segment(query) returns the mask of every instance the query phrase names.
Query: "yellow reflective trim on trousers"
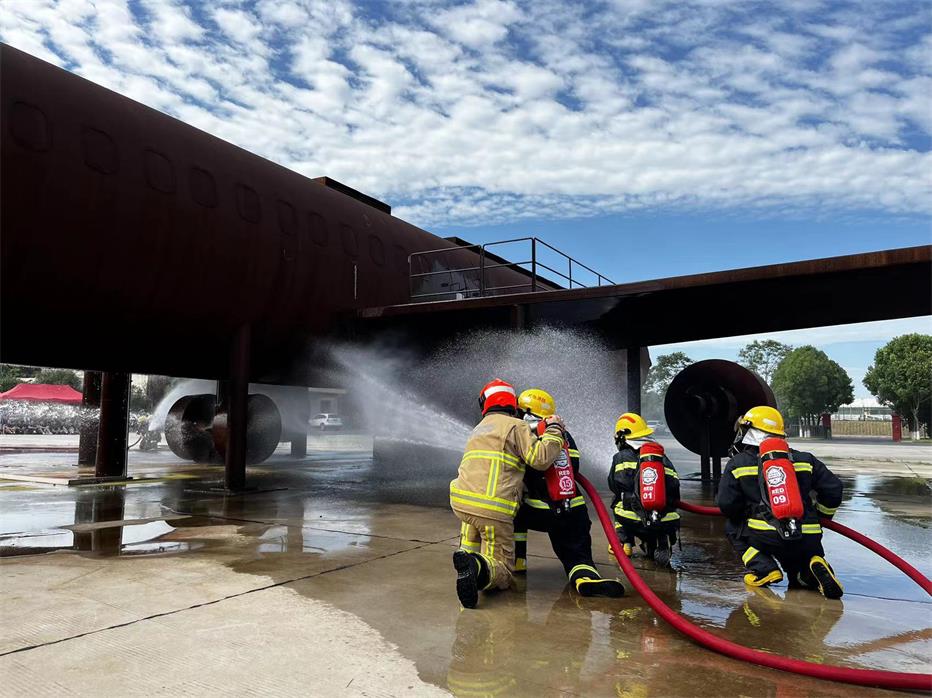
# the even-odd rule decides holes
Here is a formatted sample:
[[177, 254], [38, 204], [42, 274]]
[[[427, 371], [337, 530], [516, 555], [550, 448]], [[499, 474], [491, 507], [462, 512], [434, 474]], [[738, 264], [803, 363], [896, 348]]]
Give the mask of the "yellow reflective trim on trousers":
[[631, 519], [636, 521], [640, 520], [637, 514], [634, 512], [624, 509], [620, 502], [614, 509], [615, 514], [624, 518]]
[[765, 521], [758, 519], [748, 519], [747, 523], [750, 528], [757, 530], [776, 530], [776, 528]]
[[468, 552], [478, 552], [482, 549], [480, 543], [474, 543], [467, 541], [461, 541], [460, 548]]
[[580, 506], [585, 506], [585, 500], [582, 496], [578, 496], [570, 499], [570, 508], [574, 508]]
[[742, 560], [743, 564], [747, 565], [755, 556], [759, 554], [759, 550], [753, 547], [749, 547], [742, 556]]
[[568, 576], [571, 579], [575, 573], [579, 571], [589, 571], [593, 573], [598, 579], [600, 576], [596, 568], [586, 564], [579, 564], [570, 569]]
[[483, 509], [494, 512], [507, 514], [513, 517], [516, 512], [517, 506], [511, 507], [463, 498], [451, 495], [451, 502], [461, 505]]
[[813, 467], [810, 463], [804, 462], [794, 462], [794, 470], [798, 472], [806, 472], [813, 473]]
[[680, 515], [675, 512], [671, 512], [664, 515], [661, 520], [662, 522], [667, 521], [672, 521], [680, 519]]
[[819, 512], [828, 516], [832, 516], [838, 511], [838, 507], [833, 508], [825, 506], [817, 502], [816, 507]]
[[758, 472], [758, 468], [755, 464], [755, 466], [748, 466], [736, 468], [732, 471], [733, 476], [736, 478], [747, 476], [757, 476]]
[[529, 540], [528, 539], [528, 535], [525, 531], [525, 533], [520, 533], [516, 532], [514, 535], [514, 540], [520, 542]]
[[485, 527], [487, 542], [487, 553], [489, 556], [494, 558], [495, 532], [494, 526], [488, 525]]
[[670, 476], [678, 480], [678, 475], [676, 471], [670, 468], [665, 467], [664, 470], [666, 475]]
[[550, 508], [548, 504], [542, 500], [530, 498], [524, 499], [524, 503], [533, 508], [538, 509], [542, 509], [547, 510]]
[[481, 493], [464, 490], [454, 487], [451, 482], [450, 490], [451, 496], [454, 495], [469, 498], [476, 498], [482, 500], [489, 500], [504, 505], [517, 507], [518, 503], [508, 499], [496, 497], [487, 497]]
[[815, 523], [813, 524], [802, 524], [801, 529], [803, 534], [822, 534], [822, 529], [820, 524]]

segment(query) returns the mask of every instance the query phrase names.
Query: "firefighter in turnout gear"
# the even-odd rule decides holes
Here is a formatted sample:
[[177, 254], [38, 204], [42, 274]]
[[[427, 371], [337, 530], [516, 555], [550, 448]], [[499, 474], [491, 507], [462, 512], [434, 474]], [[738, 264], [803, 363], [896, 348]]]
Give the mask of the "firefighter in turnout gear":
[[479, 399], [483, 417], [469, 437], [456, 479], [450, 483], [450, 500], [453, 511], [462, 522], [460, 548], [452, 556], [457, 575], [457, 594], [464, 608], [474, 608], [478, 601], [478, 591], [511, 586], [515, 561], [514, 538], [514, 518], [519, 508], [523, 491], [523, 478], [527, 467], [542, 471], [548, 469], [564, 450], [564, 426], [561, 418], [555, 414], [545, 419], [540, 437], [532, 432], [523, 420], [517, 417], [517, 400], [514, 388], [504, 381], [494, 380], [483, 388]]
[[[579, 452], [571, 435], [565, 431], [562, 455], [558, 457], [553, 467], [544, 472], [528, 469], [524, 473], [525, 496], [515, 520], [516, 573], [527, 571], [527, 530], [531, 529], [548, 533], [553, 550], [561, 562], [571, 583], [577, 592], [583, 596], [620, 597], [624, 595], [624, 586], [616, 579], [602, 579], [592, 558], [590, 529], [591, 523], [584, 498], [576, 488], [575, 475], [579, 470]], [[554, 400], [549, 393], [536, 388], [523, 391], [518, 399], [518, 406], [532, 432], [539, 433], [545, 419], [552, 416], [556, 409]]]
[[824, 556], [820, 517], [832, 518], [842, 500], [843, 486], [839, 478], [812, 454], [791, 449], [786, 444], [783, 418], [776, 409], [766, 406], [751, 408], [737, 423], [733, 456], [726, 466], [719, 485], [716, 503], [726, 517], [726, 534], [748, 570], [743, 580], [750, 586], [763, 587], [782, 580], [785, 572], [791, 588], [818, 589], [826, 598], [837, 599], [843, 595], [843, 588]]
[[615, 427], [615, 443], [618, 451], [614, 457], [607, 482], [614, 495], [612, 506], [615, 516], [615, 528], [623, 545], [624, 555], [631, 556], [634, 544], [639, 540], [641, 549], [661, 566], [668, 566], [680, 526], [680, 517], [676, 510], [681, 496], [678, 474], [661, 445], [649, 438], [653, 431], [641, 416], [630, 412], [620, 415]]

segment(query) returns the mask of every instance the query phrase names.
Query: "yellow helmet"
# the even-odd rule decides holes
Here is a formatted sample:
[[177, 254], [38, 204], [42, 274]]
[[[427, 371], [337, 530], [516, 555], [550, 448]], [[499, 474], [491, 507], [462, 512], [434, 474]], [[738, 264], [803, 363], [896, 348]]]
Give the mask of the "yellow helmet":
[[743, 416], [739, 418], [736, 425], [736, 430], [742, 426], [756, 428], [767, 433], [785, 437], [784, 420], [779, 411], [772, 407], [768, 406], [755, 406], [748, 410]]
[[540, 418], [545, 418], [554, 415], [556, 411], [555, 402], [552, 396], [544, 390], [536, 388], [531, 388], [522, 392], [518, 398], [518, 407]]
[[640, 415], [630, 412], [626, 412], [620, 416], [615, 425], [615, 432], [616, 436], [622, 435], [627, 439], [639, 439], [652, 434], [654, 430], [648, 426], [645, 420]]

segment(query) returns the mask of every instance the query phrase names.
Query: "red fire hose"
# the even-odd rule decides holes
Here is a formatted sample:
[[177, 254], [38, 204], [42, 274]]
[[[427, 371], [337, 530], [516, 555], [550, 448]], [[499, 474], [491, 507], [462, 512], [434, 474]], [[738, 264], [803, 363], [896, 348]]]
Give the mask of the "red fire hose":
[[[634, 588], [657, 614], [677, 630], [704, 647], [733, 658], [771, 668], [833, 681], [895, 689], [932, 691], [932, 675], [838, 667], [782, 657], [751, 649], [719, 637], [695, 625], [675, 612], [658, 597], [641, 578], [628, 558], [622, 551], [622, 546], [615, 532], [613, 522], [594, 486], [583, 476], [577, 473], [577, 480], [587, 493], [597, 513], [616, 559]], [[698, 513], [719, 514], [718, 510], [710, 507], [701, 507], [711, 511]]]
[[[823, 518], [819, 521], [823, 527], [833, 530], [851, 539], [874, 552], [888, 561], [917, 583], [927, 594], [932, 595], [932, 582], [914, 567], [884, 546], [856, 531], [833, 520]], [[710, 516], [720, 516], [721, 512], [717, 507], [703, 506], [681, 501], [678, 507], [684, 510], [693, 513]]]

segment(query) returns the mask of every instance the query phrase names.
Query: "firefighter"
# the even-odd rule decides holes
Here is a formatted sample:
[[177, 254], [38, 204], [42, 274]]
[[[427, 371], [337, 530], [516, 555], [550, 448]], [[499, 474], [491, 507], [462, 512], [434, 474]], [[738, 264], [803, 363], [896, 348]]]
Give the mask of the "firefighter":
[[513, 386], [501, 380], [493, 380], [484, 387], [479, 398], [483, 417], [468, 439], [457, 477], [450, 485], [450, 497], [452, 510], [462, 522], [460, 548], [454, 553], [453, 562], [458, 575], [457, 594], [464, 608], [474, 608], [478, 601], [478, 591], [511, 586], [515, 559], [514, 542], [514, 517], [520, 505], [526, 466], [539, 470], [547, 470], [564, 450], [564, 424], [559, 416], [553, 415], [544, 420], [542, 434], [538, 436], [530, 431], [524, 421], [517, 417], [517, 398]]
[[[576, 490], [575, 475], [579, 470], [579, 452], [570, 432], [564, 431], [564, 448], [553, 467], [544, 472], [528, 468], [524, 475], [525, 497], [515, 519], [516, 572], [526, 572], [527, 552], [527, 530], [531, 529], [548, 533], [553, 550], [563, 565], [570, 582], [578, 593], [584, 596], [620, 597], [624, 595], [624, 587], [618, 580], [601, 578], [592, 557], [590, 532], [591, 524], [584, 498]], [[518, 407], [533, 432], [537, 433], [546, 418], [551, 417], [556, 411], [554, 399], [545, 391], [536, 388], [523, 391], [518, 399]], [[568, 480], [560, 477], [568, 474]]]
[[615, 443], [618, 451], [614, 456], [607, 483], [614, 494], [612, 505], [615, 515], [615, 528], [623, 545], [624, 554], [630, 557], [637, 539], [640, 546], [647, 556], [665, 568], [669, 565], [680, 524], [680, 517], [677, 511], [680, 495], [679, 477], [673, 465], [665, 454], [662, 446], [650, 438], [653, 430], [640, 415], [628, 412], [621, 415], [615, 424]]
[[785, 572], [791, 588], [818, 589], [826, 598], [837, 599], [843, 595], [843, 588], [824, 556], [820, 515], [831, 519], [842, 500], [843, 485], [837, 476], [812, 454], [791, 449], [786, 445], [783, 417], [775, 408], [759, 405], [747, 411], [737, 422], [733, 456], [727, 464], [718, 488], [716, 503], [726, 517], [726, 534], [749, 571], [743, 579], [751, 587], [764, 587], [782, 580]]

